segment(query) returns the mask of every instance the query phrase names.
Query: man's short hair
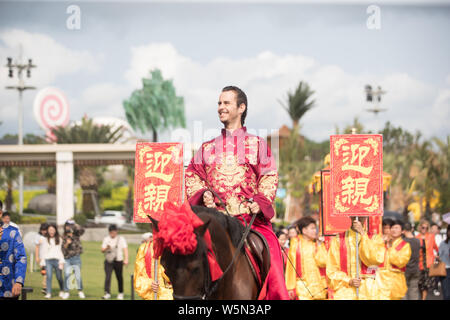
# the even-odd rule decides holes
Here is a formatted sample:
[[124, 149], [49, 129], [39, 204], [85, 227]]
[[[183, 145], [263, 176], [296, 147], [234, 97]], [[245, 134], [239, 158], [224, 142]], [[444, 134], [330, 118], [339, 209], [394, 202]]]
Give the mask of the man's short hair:
[[441, 229], [439, 225], [435, 223], [432, 223], [430, 226], [431, 229], [434, 225], [435, 226], [438, 228], [439, 231]]
[[413, 231], [413, 227], [411, 223], [410, 222], [406, 222], [404, 225], [404, 230], [409, 232]]
[[40, 230], [39, 228], [40, 231], [47, 230], [49, 226], [49, 224], [45, 222], [46, 223], [42, 223], [40, 226]]
[[402, 221], [398, 220], [393, 220], [390, 226], [391, 226], [391, 228], [395, 225], [399, 225], [401, 228], [401, 230], [404, 230], [404, 223]]
[[0, 199], [0, 209], [1, 211], [3, 207], [3, 203]]
[[302, 235], [302, 229], [307, 227], [311, 224], [317, 225], [316, 224], [316, 220], [311, 217], [307, 216], [305, 217], [304, 217], [299, 220], [297, 225], [300, 232]]
[[109, 233], [110, 232], [113, 231], [117, 231], [118, 229], [116, 225], [115, 224], [111, 224], [108, 228]]
[[237, 105], [238, 108], [241, 104], [244, 104], [245, 106], [245, 110], [241, 116], [241, 125], [243, 126], [245, 122], [245, 120], [247, 113], [248, 106], [247, 97], [245, 93], [239, 88], [235, 86], [227, 86], [222, 89], [222, 92], [230, 91], [234, 91], [236, 95]]
[[394, 220], [390, 218], [386, 218], [382, 220], [382, 225], [383, 227], [388, 225], [389, 226], [391, 227], [393, 222], [394, 222]]
[[6, 217], [7, 216], [11, 217], [9, 212], [8, 211], [4, 211], [2, 217]]

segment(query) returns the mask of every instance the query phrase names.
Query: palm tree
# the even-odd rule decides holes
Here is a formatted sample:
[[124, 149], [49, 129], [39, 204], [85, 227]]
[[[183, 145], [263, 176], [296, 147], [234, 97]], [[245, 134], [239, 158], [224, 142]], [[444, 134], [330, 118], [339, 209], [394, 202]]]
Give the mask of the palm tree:
[[133, 91], [129, 99], [124, 101], [123, 104], [128, 122], [134, 130], [138, 129], [144, 134], [148, 131], [152, 131], [154, 143], [158, 141], [158, 131], [179, 126], [185, 128], [184, 99], [176, 95], [176, 91], [171, 80], [164, 80], [160, 70], [156, 69], [150, 72], [150, 77], [142, 79], [143, 88]]
[[286, 104], [281, 101], [279, 101], [282, 106], [288, 113], [293, 122], [293, 127], [296, 132], [301, 119], [306, 113], [315, 106], [315, 100], [310, 98], [314, 93], [306, 82], [300, 81], [298, 86], [293, 93], [289, 91], [287, 94], [287, 99]]
[[[81, 124], [77, 124], [65, 127], [61, 126], [56, 127], [51, 130], [54, 137], [54, 142], [61, 144], [90, 143], [115, 143], [122, 137], [124, 130], [122, 126], [114, 129], [112, 125], [100, 125], [94, 124], [92, 119], [90, 119], [86, 116], [82, 119]], [[97, 194], [98, 186], [98, 181], [95, 168], [91, 167], [83, 167], [79, 170], [75, 168], [76, 174], [79, 178], [79, 182], [83, 192], [83, 210], [82, 208], [83, 213], [91, 213], [95, 212], [95, 205], [92, 199], [92, 193]]]

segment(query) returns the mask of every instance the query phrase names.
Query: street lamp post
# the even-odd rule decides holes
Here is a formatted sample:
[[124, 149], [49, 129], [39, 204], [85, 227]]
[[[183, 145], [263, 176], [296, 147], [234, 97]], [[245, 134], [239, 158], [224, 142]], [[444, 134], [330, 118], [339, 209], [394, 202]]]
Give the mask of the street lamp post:
[[[17, 69], [18, 85], [16, 86], [6, 86], [6, 89], [13, 89], [18, 90], [19, 94], [18, 119], [18, 124], [19, 128], [18, 135], [18, 144], [23, 146], [23, 91], [30, 89], [37, 89], [32, 86], [26, 86], [24, 82], [23, 75], [23, 71], [26, 71], [27, 77], [30, 78], [31, 76], [31, 69], [37, 66], [32, 64], [32, 59], [28, 59], [28, 63], [23, 65], [22, 60], [22, 46], [20, 46], [19, 56], [15, 63], [13, 63], [13, 59], [10, 57], [7, 58], [8, 77], [13, 78], [14, 74], [14, 69]], [[22, 215], [23, 213], [23, 184], [24, 186], [23, 172], [20, 172], [19, 179], [19, 214]]]

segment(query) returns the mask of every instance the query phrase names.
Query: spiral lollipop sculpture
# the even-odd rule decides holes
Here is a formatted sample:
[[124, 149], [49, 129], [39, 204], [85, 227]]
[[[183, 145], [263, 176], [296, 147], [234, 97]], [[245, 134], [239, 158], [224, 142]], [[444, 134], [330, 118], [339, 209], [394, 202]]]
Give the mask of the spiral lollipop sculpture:
[[69, 120], [69, 106], [66, 98], [63, 92], [56, 88], [51, 87], [47, 87], [38, 92], [34, 101], [34, 115], [41, 128], [46, 131], [47, 137], [54, 142], [55, 138], [51, 133], [51, 129], [57, 126], [64, 126], [68, 124]]

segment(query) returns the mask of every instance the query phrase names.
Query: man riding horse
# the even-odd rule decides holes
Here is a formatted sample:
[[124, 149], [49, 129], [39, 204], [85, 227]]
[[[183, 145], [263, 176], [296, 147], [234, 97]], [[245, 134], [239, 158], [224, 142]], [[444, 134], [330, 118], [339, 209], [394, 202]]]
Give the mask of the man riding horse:
[[274, 215], [273, 202], [277, 191], [278, 177], [275, 161], [264, 139], [248, 133], [243, 125], [247, 114], [247, 98], [245, 93], [236, 86], [226, 86], [221, 92], [218, 103], [218, 111], [219, 119], [224, 125], [221, 135], [212, 140], [204, 143], [194, 156], [185, 174], [186, 195], [191, 206], [200, 205], [226, 212], [234, 216], [244, 224], [249, 224], [253, 215], [257, 215], [251, 228], [264, 235], [269, 246], [271, 259], [271, 264], [267, 280], [267, 294], [265, 298], [269, 300], [289, 299], [285, 283], [283, 272], [282, 254], [278, 240], [272, 229], [270, 220]]

